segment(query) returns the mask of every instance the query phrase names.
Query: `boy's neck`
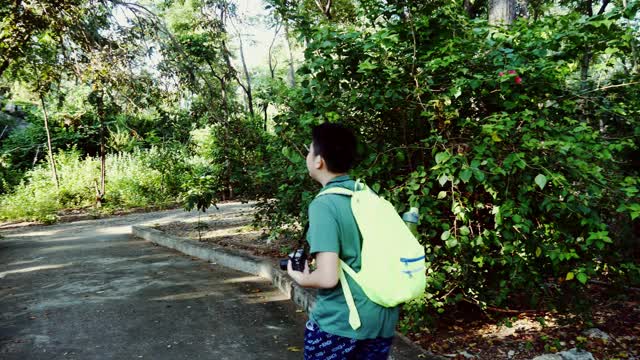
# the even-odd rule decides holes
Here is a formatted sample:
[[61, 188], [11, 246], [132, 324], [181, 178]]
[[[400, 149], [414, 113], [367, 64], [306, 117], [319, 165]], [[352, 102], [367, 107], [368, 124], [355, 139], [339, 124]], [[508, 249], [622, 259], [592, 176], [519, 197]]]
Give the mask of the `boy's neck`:
[[347, 173], [335, 173], [327, 172], [325, 173], [319, 174], [317, 179], [316, 179], [323, 187], [327, 185], [330, 181], [337, 177], [347, 175]]

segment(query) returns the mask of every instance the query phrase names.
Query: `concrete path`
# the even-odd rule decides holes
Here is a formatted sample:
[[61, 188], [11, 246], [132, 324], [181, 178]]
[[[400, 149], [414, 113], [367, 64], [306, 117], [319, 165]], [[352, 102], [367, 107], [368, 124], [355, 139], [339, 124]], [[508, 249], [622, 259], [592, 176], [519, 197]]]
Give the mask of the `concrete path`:
[[[146, 214], [138, 214], [103, 220], [82, 221], [45, 227], [32, 227], [1, 231], [0, 246], [0, 359], [283, 359], [301, 359], [302, 335], [305, 316], [266, 280], [188, 257], [131, 236], [131, 225], [151, 221], [161, 223], [198, 215], [177, 210]], [[239, 211], [247, 206], [230, 204], [222, 207], [222, 211]]]

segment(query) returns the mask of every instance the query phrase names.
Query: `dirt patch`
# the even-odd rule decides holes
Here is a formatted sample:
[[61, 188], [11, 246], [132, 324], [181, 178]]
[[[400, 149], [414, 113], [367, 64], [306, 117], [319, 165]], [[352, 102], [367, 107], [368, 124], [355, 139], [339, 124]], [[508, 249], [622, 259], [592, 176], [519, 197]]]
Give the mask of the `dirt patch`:
[[[587, 294], [593, 301], [592, 307], [581, 316], [575, 314], [548, 311], [503, 313], [488, 311], [484, 313], [472, 304], [461, 304], [454, 309], [449, 309], [439, 318], [434, 327], [408, 334], [409, 338], [424, 348], [436, 354], [443, 355], [453, 359], [530, 359], [546, 353], [554, 353], [576, 348], [584, 349], [592, 353], [595, 359], [640, 359], [640, 294], [632, 292], [614, 295], [609, 288], [597, 285], [589, 285]], [[598, 329], [610, 338], [606, 339], [592, 337], [596, 330], [588, 334], [589, 329]]]
[[177, 221], [155, 226], [156, 229], [178, 237], [182, 237], [209, 243], [224, 247], [274, 259], [284, 258], [291, 250], [290, 243], [276, 239], [270, 239], [265, 229], [252, 226], [255, 210], [248, 208], [230, 212], [205, 214], [187, 220]]
[[[609, 287], [591, 284], [585, 295], [594, 300], [592, 307], [586, 312], [587, 316], [579, 317], [573, 314], [545, 311], [531, 311], [525, 312], [493, 310], [482, 312], [475, 305], [463, 303], [438, 316], [433, 326], [406, 335], [415, 343], [435, 354], [452, 359], [515, 359], [530, 359], [546, 353], [554, 353], [575, 348], [585, 349], [593, 354], [596, 359], [640, 359], [640, 292], [613, 293]], [[265, 230], [250, 226], [255, 212], [249, 207], [229, 211], [200, 215], [200, 220], [196, 217], [155, 226], [155, 228], [178, 237], [184, 237], [274, 259], [284, 258], [291, 250], [292, 243], [269, 238]], [[610, 336], [608, 340], [591, 337], [583, 332], [595, 327]]]

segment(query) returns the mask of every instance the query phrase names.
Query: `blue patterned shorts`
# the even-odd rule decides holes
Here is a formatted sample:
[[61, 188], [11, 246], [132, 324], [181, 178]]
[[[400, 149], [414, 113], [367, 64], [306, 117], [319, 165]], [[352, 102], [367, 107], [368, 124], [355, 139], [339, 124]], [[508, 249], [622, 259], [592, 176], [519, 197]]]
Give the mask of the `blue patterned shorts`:
[[304, 358], [306, 360], [386, 360], [389, 354], [393, 338], [382, 338], [359, 340], [343, 337], [327, 333], [319, 329], [318, 325], [310, 319], [306, 325], [305, 335]]

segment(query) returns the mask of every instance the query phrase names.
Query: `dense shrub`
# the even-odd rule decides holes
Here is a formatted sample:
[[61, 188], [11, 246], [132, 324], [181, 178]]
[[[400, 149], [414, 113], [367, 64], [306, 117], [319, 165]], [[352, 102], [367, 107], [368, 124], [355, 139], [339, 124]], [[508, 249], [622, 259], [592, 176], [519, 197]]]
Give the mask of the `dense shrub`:
[[[25, 180], [10, 193], [0, 197], [0, 219], [14, 219], [54, 221], [58, 210], [90, 207], [95, 205], [97, 184], [99, 183], [100, 163], [99, 159], [88, 157], [82, 158], [77, 150], [56, 153], [60, 187], [57, 189], [52, 179], [48, 163], [44, 162], [26, 173]], [[106, 159], [106, 189], [107, 197], [105, 207], [107, 211], [113, 209], [162, 205], [174, 202], [178, 199], [178, 191], [167, 181], [168, 177], [160, 171], [151, 167], [145, 160], [150, 156], [142, 151], [131, 154], [118, 154], [108, 155]]]
[[[434, 1], [412, 9], [411, 18], [389, 15], [385, 21], [375, 16], [371, 26], [348, 26], [324, 24], [311, 32], [299, 88], [290, 91], [287, 112], [276, 118], [277, 140], [271, 145], [272, 165], [258, 173], [277, 185], [275, 201], [263, 201], [262, 210], [269, 211], [273, 228], [304, 218], [304, 210], [316, 188], [305, 179], [304, 162], [296, 147], [309, 139], [309, 126], [324, 121], [341, 121], [355, 128], [363, 142], [362, 161], [354, 173], [396, 203], [400, 213], [410, 206], [420, 207], [420, 238], [427, 250], [429, 259], [428, 288], [424, 298], [406, 307], [417, 314], [406, 325], [417, 325], [426, 309], [442, 309], [445, 305], [465, 300], [480, 305], [503, 305], [519, 293], [526, 306], [538, 306], [544, 297], [571, 287], [574, 295], [588, 279], [599, 276], [638, 282], [638, 267], [617, 244], [630, 241], [632, 224], [639, 216], [638, 170], [628, 161], [637, 150], [640, 127], [638, 73], [630, 73], [621, 66], [638, 30], [628, 26], [627, 14], [619, 9], [589, 18], [572, 13], [548, 17], [535, 22], [518, 21], [509, 29], [490, 27], [483, 20], [469, 20], [459, 4]], [[591, 61], [590, 77], [581, 76], [580, 61], [588, 50]]]

